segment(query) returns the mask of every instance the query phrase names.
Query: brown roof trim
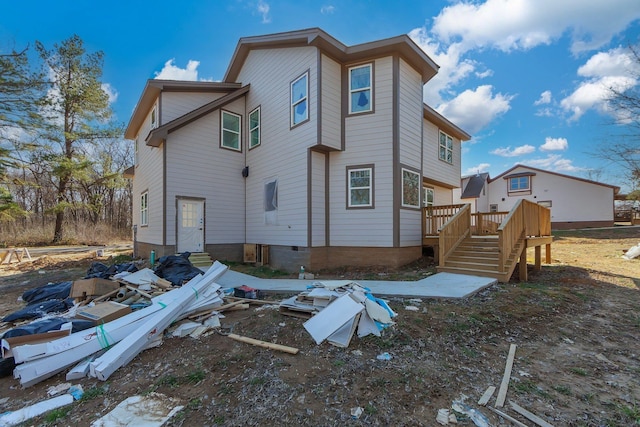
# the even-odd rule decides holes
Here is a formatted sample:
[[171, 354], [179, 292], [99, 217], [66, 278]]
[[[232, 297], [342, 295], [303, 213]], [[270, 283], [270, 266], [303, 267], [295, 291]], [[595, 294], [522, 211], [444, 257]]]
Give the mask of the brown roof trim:
[[466, 132], [454, 124], [431, 107], [426, 104], [423, 104], [423, 114], [424, 118], [430, 121], [435, 124], [441, 129], [445, 131], [452, 136], [456, 137], [462, 141], [467, 141], [471, 139], [471, 135]]
[[246, 94], [250, 90], [250, 85], [248, 84], [224, 96], [206, 104], [167, 123], [151, 131], [146, 139], [146, 145], [150, 146], [157, 147], [165, 140], [168, 134], [224, 106]]
[[135, 165], [132, 165], [124, 170], [122, 175], [123, 175], [124, 178], [128, 178], [130, 179], [134, 178], [135, 172]]
[[408, 35], [402, 35], [386, 39], [351, 46], [347, 46], [319, 28], [310, 28], [302, 30], [241, 38], [237, 45], [223, 80], [228, 83], [236, 80], [248, 55], [251, 50], [303, 46], [315, 46], [343, 63], [353, 62], [388, 54], [398, 53], [422, 74], [423, 83], [429, 80], [436, 74], [439, 67]]
[[516, 173], [503, 176], [503, 179], [515, 178], [518, 177], [530, 176], [534, 176], [537, 174], [534, 172], [519, 172], [521, 173]]
[[135, 139], [139, 130], [143, 123], [151, 107], [159, 96], [161, 92], [209, 92], [230, 91], [235, 90], [241, 87], [240, 83], [215, 82], [199, 81], [186, 81], [168, 80], [148, 79], [132, 115], [124, 135], [126, 139]]
[[490, 178], [487, 182], [492, 182], [497, 180], [503, 177], [519, 167], [530, 169], [530, 170], [542, 173], [546, 173], [558, 176], [588, 183], [601, 186], [608, 187], [614, 190], [614, 195], [620, 191], [620, 187], [591, 180], [586, 179], [551, 171], [541, 169], [533, 167], [528, 166], [523, 164], [516, 164], [516, 165], [499, 175], [494, 178]]

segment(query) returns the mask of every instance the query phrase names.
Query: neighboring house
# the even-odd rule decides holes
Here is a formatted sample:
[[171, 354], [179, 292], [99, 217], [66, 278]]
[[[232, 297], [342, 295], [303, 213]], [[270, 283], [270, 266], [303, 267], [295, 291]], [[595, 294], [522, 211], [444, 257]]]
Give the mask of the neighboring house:
[[318, 28], [304, 30], [240, 39], [222, 83], [148, 80], [124, 135], [135, 142], [136, 162], [127, 172], [133, 178], [135, 241], [137, 252], [144, 257], [153, 249], [159, 256], [184, 251], [209, 253], [215, 259], [242, 261], [246, 247], [266, 250], [272, 267], [294, 270], [301, 265], [314, 269], [347, 265], [376, 265], [399, 266], [421, 257], [423, 205], [453, 203], [452, 189], [460, 186], [461, 142], [471, 136], [423, 103], [423, 87], [437, 72], [437, 65], [406, 35], [348, 47]]
[[615, 186], [523, 165], [517, 165], [492, 179], [487, 174], [481, 174], [462, 178], [460, 198], [456, 196], [456, 202], [470, 203], [474, 212], [509, 212], [517, 200], [524, 199], [543, 205], [551, 210], [551, 229], [561, 229], [614, 226], [614, 199], [620, 188]]

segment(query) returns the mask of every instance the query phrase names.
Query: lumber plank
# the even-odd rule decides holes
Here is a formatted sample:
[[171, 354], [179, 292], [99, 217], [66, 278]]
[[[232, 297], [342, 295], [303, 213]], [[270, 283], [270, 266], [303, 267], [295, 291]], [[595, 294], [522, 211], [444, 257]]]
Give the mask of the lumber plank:
[[292, 354], [296, 354], [300, 351], [298, 348], [291, 347], [283, 345], [267, 342], [235, 334], [228, 334], [228, 337], [238, 341], [262, 347], [285, 352]]
[[536, 424], [541, 427], [554, 427], [553, 425], [547, 422], [541, 418], [515, 403], [513, 402], [509, 402], [513, 409], [517, 412]]
[[515, 356], [516, 348], [516, 344], [511, 344], [507, 360], [503, 377], [499, 391], [495, 406], [499, 408], [504, 406], [504, 404], [510, 380], [511, 373]]
[[530, 427], [525, 424], [521, 422], [507, 414], [499, 410], [489, 406], [486, 408], [492, 411], [498, 415], [509, 421], [518, 427]]
[[134, 286], [128, 284], [126, 285], [125, 285], [127, 289], [131, 290], [149, 299], [152, 299], [153, 297], [153, 296], [146, 292], [141, 290], [138, 288]]
[[493, 386], [489, 386], [484, 393], [477, 403], [478, 405], [485, 406], [491, 398], [497, 387]]
[[242, 301], [251, 304], [267, 305], [270, 304], [277, 304], [277, 302], [265, 300], [244, 298], [232, 296], [227, 296], [224, 298], [233, 301]]

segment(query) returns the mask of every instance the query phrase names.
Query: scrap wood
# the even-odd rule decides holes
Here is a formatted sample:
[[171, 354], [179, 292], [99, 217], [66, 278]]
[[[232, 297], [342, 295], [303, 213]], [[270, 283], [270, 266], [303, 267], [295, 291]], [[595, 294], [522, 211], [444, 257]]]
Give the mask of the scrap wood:
[[491, 398], [497, 387], [493, 386], [489, 386], [484, 393], [477, 403], [478, 405], [485, 406]]
[[486, 408], [492, 411], [501, 417], [509, 421], [518, 427], [530, 427], [525, 424], [521, 422], [507, 414], [499, 410], [489, 406]]
[[225, 335], [237, 341], [275, 350], [281, 351], [292, 354], [297, 354], [300, 350], [297, 348], [291, 347], [274, 343], [267, 342], [235, 334], [231, 333]]
[[[231, 311], [244, 310], [249, 309], [249, 304], [243, 303], [241, 303], [228, 308], [224, 309], [224, 311]], [[215, 310], [218, 311], [220, 310]]]
[[541, 418], [513, 402], [509, 401], [510, 404], [514, 410], [536, 424], [541, 427], [553, 427], [553, 425], [547, 422]]
[[280, 306], [279, 309], [280, 314], [287, 316], [295, 317], [305, 319], [309, 319], [312, 317], [312, 313], [307, 311], [299, 311], [288, 307]]
[[145, 298], [152, 299], [153, 297], [153, 296], [146, 292], [134, 286], [126, 284], [126, 288], [132, 291], [136, 292], [142, 296], [147, 297]]
[[503, 407], [505, 401], [508, 388], [515, 355], [516, 349], [516, 345], [511, 343], [509, 352], [501, 385], [499, 391], [495, 406], [498, 407]]
[[160, 278], [153, 282], [153, 284], [161, 288], [166, 289], [170, 289], [173, 285], [171, 282], [163, 278]]
[[235, 306], [243, 304], [243, 301], [237, 301], [228, 304], [222, 305], [218, 307], [197, 312], [187, 317], [187, 318], [192, 319], [199, 318], [203, 316], [207, 316], [203, 320], [211, 316], [217, 312], [223, 311]]

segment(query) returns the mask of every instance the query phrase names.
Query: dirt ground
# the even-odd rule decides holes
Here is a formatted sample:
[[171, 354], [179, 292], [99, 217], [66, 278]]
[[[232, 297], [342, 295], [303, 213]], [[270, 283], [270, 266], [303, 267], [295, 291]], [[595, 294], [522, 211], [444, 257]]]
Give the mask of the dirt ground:
[[[507, 284], [496, 284], [464, 300], [424, 299], [392, 299], [389, 304], [398, 314], [395, 325], [384, 330], [381, 337], [354, 338], [346, 349], [316, 344], [302, 326], [304, 319], [283, 316], [269, 306], [227, 313], [222, 323], [237, 334], [299, 348], [295, 356], [238, 342], [216, 333], [200, 338], [166, 338], [160, 347], [147, 350], [104, 382], [89, 377], [79, 381], [87, 396], [61, 411], [31, 421], [26, 425], [88, 426], [127, 397], [154, 391], [180, 400], [185, 408], [167, 423], [172, 426], [319, 425], [436, 426], [437, 409], [450, 407], [455, 400], [465, 399], [467, 405], [483, 413], [493, 427], [513, 425], [476, 402], [489, 386], [500, 387], [510, 344], [517, 346], [504, 412], [528, 425], [535, 425], [512, 410], [508, 402], [515, 402], [555, 426], [640, 426], [640, 259], [622, 260], [623, 252], [640, 242], [640, 227], [555, 233], [550, 263], [539, 272], [530, 271], [528, 283], [515, 278]], [[49, 258], [0, 270], [1, 316], [22, 306], [15, 300], [24, 291], [51, 281], [69, 280], [83, 276], [91, 259], [58, 259]], [[12, 377], [0, 378], [0, 412], [14, 410], [45, 399], [47, 387], [65, 382], [63, 373], [25, 390]], [[435, 268], [425, 260], [397, 271], [378, 269], [321, 272], [321, 278], [423, 277]], [[473, 420], [458, 414], [458, 425], [473, 426]], [[351, 417], [352, 408], [362, 408], [360, 418]], [[391, 354], [391, 360], [376, 359], [383, 351]], [[276, 304], [282, 296], [269, 296]], [[495, 405], [495, 393], [488, 406]], [[533, 264], [533, 249], [528, 260]]]

